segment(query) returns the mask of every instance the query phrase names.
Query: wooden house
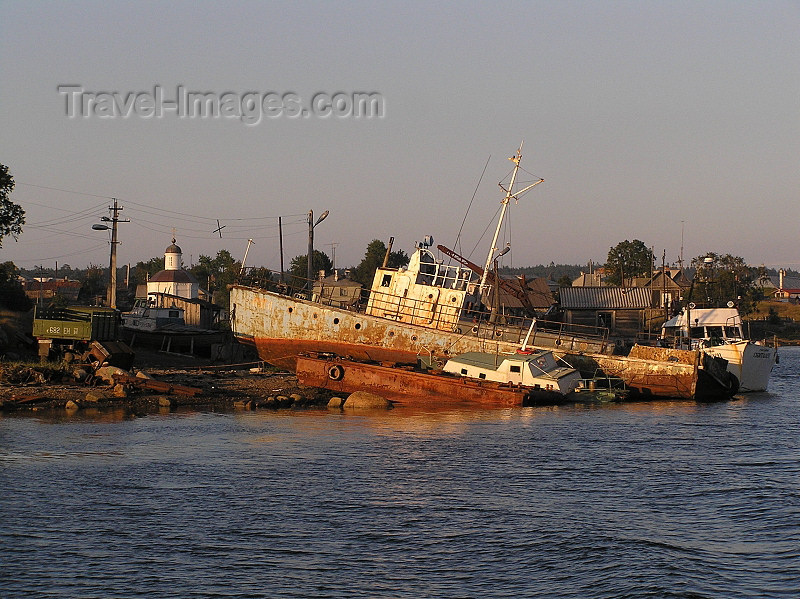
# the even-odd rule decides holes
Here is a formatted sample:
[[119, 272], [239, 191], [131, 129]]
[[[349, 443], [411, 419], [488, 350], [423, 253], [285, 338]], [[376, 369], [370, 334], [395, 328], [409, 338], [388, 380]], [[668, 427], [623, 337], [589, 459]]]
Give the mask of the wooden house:
[[569, 324], [607, 328], [611, 337], [626, 338], [634, 338], [645, 329], [648, 312], [653, 306], [653, 295], [651, 289], [640, 287], [566, 287], [561, 290], [561, 308], [564, 314], [564, 323]]

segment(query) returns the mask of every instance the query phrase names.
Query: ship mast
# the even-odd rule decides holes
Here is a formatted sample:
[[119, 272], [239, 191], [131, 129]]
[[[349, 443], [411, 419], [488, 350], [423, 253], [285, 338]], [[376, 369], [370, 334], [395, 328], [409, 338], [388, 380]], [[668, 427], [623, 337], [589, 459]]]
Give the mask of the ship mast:
[[497, 249], [497, 242], [502, 225], [509, 203], [510, 199], [518, 200], [520, 195], [526, 192], [536, 185], [544, 181], [544, 179], [540, 179], [534, 183], [516, 192], [512, 191], [520, 165], [524, 141], [522, 141], [516, 154], [508, 159], [515, 163], [508, 189], [505, 189], [501, 183], [498, 185], [507, 193], [502, 201], [502, 207], [501, 212], [487, 258], [480, 284], [481, 291], [486, 287], [487, 274], [492, 264], [492, 260]]

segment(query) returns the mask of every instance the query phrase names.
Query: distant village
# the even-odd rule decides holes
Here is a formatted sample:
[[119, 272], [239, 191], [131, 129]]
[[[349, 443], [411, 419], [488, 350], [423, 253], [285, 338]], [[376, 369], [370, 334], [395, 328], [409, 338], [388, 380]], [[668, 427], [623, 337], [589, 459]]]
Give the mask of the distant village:
[[[632, 338], [647, 332], [653, 332], [680, 307], [692, 290], [694, 270], [665, 266], [653, 269], [649, 275], [624, 278], [623, 286], [615, 282], [607, 269], [590, 265], [585, 267], [563, 265], [499, 271], [502, 278], [522, 287], [527, 298], [499, 287], [499, 302], [507, 314], [512, 316], [522, 312], [526, 302], [545, 318], [558, 312], [558, 319], [570, 324], [605, 327], [613, 336]], [[218, 326], [226, 319], [227, 299], [225, 285], [257, 275], [268, 278], [270, 283], [288, 290], [306, 285], [304, 274], [306, 267], [305, 255], [294, 259], [290, 271], [280, 274], [261, 268], [246, 268], [231, 259], [226, 272], [206, 273], [206, 286], [184, 265], [182, 248], [173, 239], [164, 251], [163, 268], [151, 273], [146, 269], [163, 263], [155, 259], [132, 268], [128, 266], [119, 269], [117, 299], [120, 308], [127, 309], [139, 298], [159, 298], [158, 302], [177, 306], [185, 311], [186, 324], [207, 328]], [[25, 295], [34, 304], [69, 304], [107, 305], [105, 269], [91, 268], [83, 271], [68, 270], [67, 274], [20, 271], [18, 278]], [[335, 270], [323, 252], [314, 251], [314, 265], [323, 260], [313, 287], [314, 299], [338, 307], [354, 307], [365, 299], [377, 263], [373, 259], [365, 276], [363, 266]], [[761, 268], [761, 273], [750, 285], [758, 298], [794, 304], [800, 303], [800, 275], [783, 269], [771, 273]], [[371, 246], [377, 254], [384, 252], [403, 262], [404, 252], [392, 253], [377, 239]], [[494, 303], [494, 290], [490, 289], [485, 302]], [[537, 271], [550, 273], [546, 276], [525, 275]], [[567, 275], [571, 268], [581, 274], [573, 278]], [[361, 270], [361, 277], [353, 276]]]

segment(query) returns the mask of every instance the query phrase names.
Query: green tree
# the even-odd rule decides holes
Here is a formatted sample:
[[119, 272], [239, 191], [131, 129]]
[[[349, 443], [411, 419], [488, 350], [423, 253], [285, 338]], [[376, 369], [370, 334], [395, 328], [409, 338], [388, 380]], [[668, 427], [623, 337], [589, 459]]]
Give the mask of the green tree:
[[4, 307], [10, 310], [19, 311], [28, 311], [31, 307], [31, 303], [17, 277], [19, 272], [15, 264], [11, 260], [0, 264], [0, 307]]
[[136, 264], [133, 270], [130, 283], [134, 289], [139, 285], [146, 284], [150, 277], [165, 269], [165, 260], [163, 256], [161, 257], [154, 257], [147, 261], [141, 261]]
[[630, 278], [646, 276], [650, 274], [652, 266], [653, 256], [652, 251], [641, 241], [636, 239], [632, 241], [625, 240], [610, 248], [605, 266], [607, 273], [607, 281], [609, 285], [619, 285], [624, 286], [626, 281], [630, 282]]
[[[307, 272], [307, 254], [303, 254], [295, 257], [291, 260], [289, 272], [291, 276], [290, 282], [292, 286], [299, 289], [306, 286], [308, 273]], [[333, 266], [329, 257], [323, 252], [314, 249], [312, 264], [312, 268], [315, 275], [320, 271], [325, 271], [326, 275], [332, 270]]]
[[87, 268], [86, 272], [81, 281], [82, 285], [79, 294], [79, 299], [85, 302], [89, 302], [96, 296], [101, 296], [105, 297], [107, 289], [107, 284], [104, 275], [104, 269], [99, 266], [90, 264]]
[[722, 255], [710, 252], [692, 259], [691, 265], [695, 270], [695, 274], [691, 300], [699, 303], [703, 303], [713, 306], [720, 306], [732, 301], [738, 305], [741, 313], [746, 314], [753, 310], [761, 295], [754, 287], [754, 280], [759, 271], [747, 265], [743, 258], [726, 254]]
[[11, 235], [16, 241], [22, 230], [22, 226], [25, 221], [25, 212], [20, 206], [12, 202], [9, 197], [13, 190], [15, 185], [14, 178], [9, 174], [7, 166], [0, 164], [0, 248], [2, 248], [2, 241], [4, 236]]
[[[368, 245], [366, 249], [365, 255], [361, 262], [355, 269], [353, 276], [354, 280], [361, 283], [367, 288], [371, 287], [377, 268], [382, 265], [387, 249], [386, 245], [378, 239], [374, 239]], [[390, 252], [387, 264], [388, 268], [397, 268], [408, 265], [410, 259], [405, 252], [400, 250]]]
[[229, 293], [228, 285], [235, 283], [242, 265], [233, 258], [228, 250], [222, 248], [214, 258], [204, 255], [199, 255], [198, 264], [189, 270], [202, 285], [207, 285], [215, 303], [225, 308], [229, 306]]

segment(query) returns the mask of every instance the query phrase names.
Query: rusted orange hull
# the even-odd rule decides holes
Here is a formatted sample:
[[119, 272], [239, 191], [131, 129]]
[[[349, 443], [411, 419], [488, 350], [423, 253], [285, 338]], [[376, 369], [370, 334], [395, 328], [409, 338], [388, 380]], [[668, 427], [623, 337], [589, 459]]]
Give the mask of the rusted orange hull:
[[562, 394], [544, 391], [535, 391], [488, 381], [481, 381], [443, 374], [422, 372], [409, 367], [369, 364], [336, 358], [326, 358], [310, 356], [299, 356], [296, 361], [296, 373], [300, 384], [316, 387], [343, 394], [359, 391], [369, 391], [380, 395], [400, 405], [428, 405], [447, 406], [470, 405], [486, 407], [502, 407], [561, 403], [566, 399]]
[[[231, 289], [231, 322], [234, 333], [239, 341], [254, 346], [262, 360], [295, 371], [298, 355], [305, 353], [331, 353], [361, 361], [413, 363], [420, 357], [432, 356], [444, 362], [451, 356], [473, 351], [512, 353], [520, 347], [520, 340], [508, 331], [489, 331], [489, 335], [473, 334], [459, 325], [453, 332], [406, 324], [277, 294], [266, 290], [234, 285]], [[634, 396], [697, 399], [720, 399], [733, 394], [729, 385], [721, 385], [702, 368], [698, 352], [644, 348], [640, 355], [618, 356], [603, 353], [600, 348], [576, 339], [549, 338], [545, 332], [541, 338], [532, 339], [529, 346], [550, 349], [577, 368], [588, 378], [601, 373], [622, 379]]]

